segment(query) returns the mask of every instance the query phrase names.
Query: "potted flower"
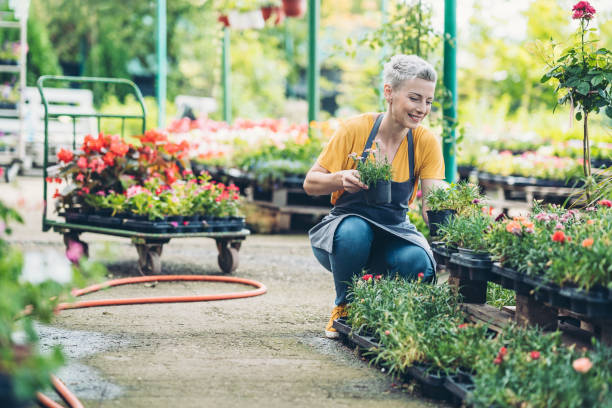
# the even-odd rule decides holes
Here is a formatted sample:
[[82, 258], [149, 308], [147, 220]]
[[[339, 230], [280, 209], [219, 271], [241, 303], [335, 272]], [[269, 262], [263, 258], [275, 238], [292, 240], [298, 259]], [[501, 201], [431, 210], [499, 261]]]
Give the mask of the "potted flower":
[[433, 187], [426, 197], [426, 204], [431, 236], [438, 236], [438, 226], [446, 224], [456, 213], [463, 214], [480, 210], [480, 207], [484, 200], [484, 196], [481, 194], [477, 185], [466, 181], [461, 181], [458, 183], [451, 183], [450, 186], [444, 185]]
[[386, 157], [382, 158], [378, 155], [379, 150], [372, 148], [365, 151], [371, 154], [365, 159], [353, 152], [348, 156], [357, 163], [357, 170], [359, 174], [361, 182], [369, 188], [365, 192], [366, 202], [371, 205], [383, 204], [387, 204], [391, 202], [391, 184], [392, 172], [391, 165]]
[[306, 0], [282, 0], [284, 13], [289, 17], [301, 17], [305, 14], [306, 10]]

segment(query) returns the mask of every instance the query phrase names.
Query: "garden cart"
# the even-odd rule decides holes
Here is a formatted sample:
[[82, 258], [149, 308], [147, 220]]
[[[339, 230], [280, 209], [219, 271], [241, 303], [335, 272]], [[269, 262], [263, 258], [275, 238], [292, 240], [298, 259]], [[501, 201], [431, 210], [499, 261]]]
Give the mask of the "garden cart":
[[[125, 223], [118, 223], [114, 226], [102, 226], [82, 220], [76, 222], [67, 218], [65, 222], [48, 218], [48, 204], [51, 200], [48, 195], [48, 176], [56, 176], [59, 166], [49, 167], [49, 148], [52, 135], [49, 131], [49, 119], [58, 119], [72, 122], [72, 151], [77, 149], [77, 138], [82, 139], [84, 135], [79, 135], [77, 131], [77, 121], [84, 118], [96, 120], [99, 132], [102, 120], [121, 120], [121, 138], [125, 139], [126, 120], [141, 122], [144, 134], [146, 123], [146, 111], [142, 95], [138, 87], [131, 81], [124, 79], [57, 76], [42, 76], [36, 81], [44, 109], [44, 123], [45, 127], [44, 140], [43, 193], [44, 200], [42, 224], [43, 231], [53, 230], [63, 235], [65, 245], [68, 249], [74, 242], [82, 245], [84, 254], [88, 256], [88, 245], [79, 238], [82, 233], [95, 233], [130, 238], [137, 250], [139, 271], [143, 274], [161, 274], [161, 255], [163, 246], [173, 238], [209, 237], [215, 240], [218, 251], [218, 264], [223, 273], [230, 273], [238, 267], [238, 254], [242, 241], [251, 233], [243, 227], [221, 232], [216, 231], [198, 232], [167, 231], [153, 232], [135, 230], [124, 227]], [[76, 112], [68, 105], [63, 109], [54, 109], [50, 111], [46, 93], [54, 88], [44, 88], [48, 82], [78, 84], [96, 87], [103, 86], [123, 87], [133, 94], [139, 104], [139, 113], [131, 114], [100, 113], [96, 112], [90, 113]]]

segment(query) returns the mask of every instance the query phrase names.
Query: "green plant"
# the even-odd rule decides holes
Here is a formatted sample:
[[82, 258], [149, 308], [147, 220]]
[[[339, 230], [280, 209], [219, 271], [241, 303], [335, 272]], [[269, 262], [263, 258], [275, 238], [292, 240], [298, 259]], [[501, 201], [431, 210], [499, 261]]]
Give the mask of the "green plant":
[[515, 293], [514, 290], [506, 289], [501, 286], [497, 284], [492, 282], [487, 282], [487, 288], [486, 303], [495, 307], [501, 310], [505, 306], [514, 306], [516, 303]]
[[439, 226], [439, 234], [442, 240], [447, 246], [467, 248], [479, 252], [488, 252], [490, 248], [487, 238], [493, 222], [491, 217], [481, 212], [474, 212], [470, 214], [459, 214], [452, 218], [446, 223]]
[[594, 35], [594, 29], [589, 29], [588, 26], [596, 11], [587, 1], [580, 1], [573, 6], [573, 19], [579, 20], [580, 25], [576, 33], [577, 40], [568, 48], [562, 51], [559, 57], [552, 56], [552, 60], [547, 63], [549, 70], [540, 81], [545, 82], [554, 79], [557, 84], [555, 91], [561, 95], [557, 103], [561, 104], [570, 103], [571, 107], [577, 107], [578, 111], [575, 115], [577, 120], [583, 120], [583, 165], [587, 198], [590, 198], [590, 190], [594, 183], [591, 173], [589, 133], [588, 128], [588, 117], [591, 112], [598, 113], [604, 106], [607, 117], [612, 118], [612, 52], [604, 48], [596, 48], [598, 40]]
[[[49, 353], [43, 353], [37, 348], [38, 337], [33, 321], [47, 323], [53, 318], [57, 305], [68, 297], [71, 282], [103, 273], [104, 268], [100, 265], [81, 258], [82, 250], [79, 244], [69, 247], [66, 256], [51, 250], [41, 250], [23, 253], [0, 237], [0, 304], [0, 374], [9, 375], [16, 399], [25, 401], [33, 399], [36, 391], [50, 385], [49, 374], [60, 366], [64, 360], [60, 348], [56, 347]], [[0, 218], [5, 226], [12, 222], [23, 222], [18, 213], [0, 202]], [[11, 229], [7, 227], [3, 231], [8, 235]], [[73, 265], [65, 257], [72, 257]]]
[[476, 407], [512, 407], [527, 406], [537, 408], [543, 408], [551, 406], [566, 408], [573, 407], [602, 407], [611, 405], [610, 389], [612, 382], [612, 349], [595, 342], [593, 352], [579, 352], [572, 347], [566, 348], [561, 345], [561, 332], [545, 333], [537, 329], [524, 329], [512, 326], [505, 329], [498, 337], [491, 341], [494, 351], [483, 350], [483, 354], [476, 364], [475, 389], [469, 402]]
[[390, 182], [392, 177], [392, 171], [391, 164], [386, 157], [381, 158], [378, 153], [380, 150], [377, 143], [377, 148], [368, 149], [365, 153], [370, 153], [365, 161], [363, 158], [356, 153], [352, 153], [348, 156], [356, 162], [361, 182], [369, 187], [375, 187], [379, 181], [385, 181]]
[[444, 185], [438, 185], [432, 188], [426, 197], [426, 203], [429, 210], [436, 211], [448, 209], [460, 214], [472, 212], [475, 210], [479, 210], [485, 199], [480, 192], [478, 185], [465, 181], [461, 181], [457, 183], [451, 183], [450, 186]]

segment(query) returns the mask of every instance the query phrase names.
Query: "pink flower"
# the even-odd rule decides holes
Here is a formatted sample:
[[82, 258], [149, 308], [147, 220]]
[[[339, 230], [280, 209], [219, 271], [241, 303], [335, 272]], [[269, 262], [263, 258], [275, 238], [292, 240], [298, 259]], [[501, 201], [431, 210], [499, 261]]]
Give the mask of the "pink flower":
[[179, 227], [178, 226], [178, 222], [174, 221], [171, 221], [170, 224], [175, 228]]
[[611, 208], [612, 206], [612, 201], [605, 199], [598, 201], [598, 204], [601, 206], [605, 206], [609, 208]]
[[390, 335], [390, 331], [388, 330], [386, 330], [385, 333], [385, 335]]
[[83, 247], [79, 242], [74, 241], [70, 241], [68, 247], [66, 251], [66, 255], [69, 260], [74, 263], [77, 263], [84, 254]]
[[576, 359], [572, 364], [572, 368], [573, 366], [574, 370], [580, 373], [586, 373], [591, 369], [593, 364], [592, 363], [589, 358], [585, 357], [584, 357]]
[[531, 351], [530, 354], [531, 359], [536, 360], [540, 358], [540, 352], [538, 351]]
[[371, 274], [366, 274], [362, 276], [362, 280], [367, 281], [371, 280], [373, 277], [373, 275]]
[[574, 5], [572, 9], [573, 13], [572, 18], [575, 19], [584, 19], [589, 20], [593, 17], [596, 12], [595, 8], [590, 5], [588, 1], [580, 1]]
[[378, 274], [380, 275], [376, 275], [375, 278], [374, 276], [375, 280], [379, 281], [378, 280], [382, 279], [382, 275]]

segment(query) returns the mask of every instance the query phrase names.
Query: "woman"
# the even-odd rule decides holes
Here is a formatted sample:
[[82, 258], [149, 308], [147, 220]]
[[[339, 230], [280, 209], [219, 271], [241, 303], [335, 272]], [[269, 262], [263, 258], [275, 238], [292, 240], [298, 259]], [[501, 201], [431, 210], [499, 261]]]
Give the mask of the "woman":
[[[334, 206], [329, 215], [309, 231], [312, 248], [318, 261], [333, 274], [336, 293], [335, 306], [325, 332], [327, 338], [335, 338], [339, 335], [332, 326], [333, 320], [346, 316], [347, 288], [355, 274], [360, 274], [365, 269], [374, 274], [398, 275], [406, 279], [416, 279], [418, 275], [425, 281], [432, 281], [435, 275], [435, 262], [427, 241], [405, 217], [409, 203], [415, 199], [419, 179], [424, 197], [433, 186], [444, 182], [444, 164], [439, 143], [436, 137], [420, 124], [431, 110], [437, 75], [431, 64], [414, 55], [395, 55], [384, 67], [384, 95], [389, 108], [384, 114], [368, 113], [346, 120], [335, 133], [305, 178], [304, 189], [309, 195], [332, 194], [331, 201]], [[366, 203], [364, 191], [368, 187], [360, 181], [355, 162], [348, 157], [353, 151], [367, 159], [370, 146], [378, 146], [380, 158], [387, 158], [392, 167], [392, 203], [374, 206]], [[427, 220], [424, 206], [423, 217]]]

